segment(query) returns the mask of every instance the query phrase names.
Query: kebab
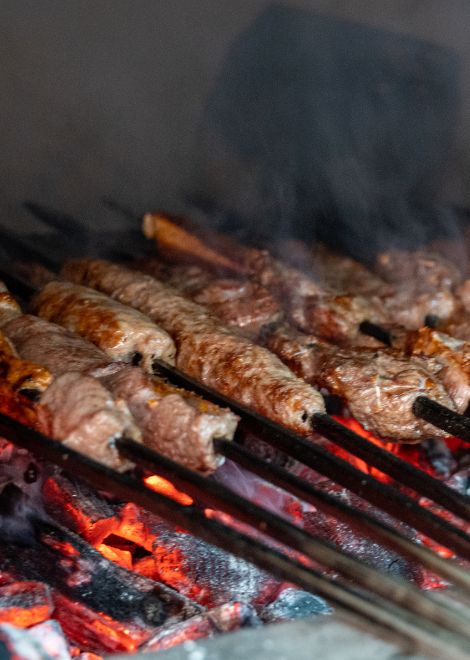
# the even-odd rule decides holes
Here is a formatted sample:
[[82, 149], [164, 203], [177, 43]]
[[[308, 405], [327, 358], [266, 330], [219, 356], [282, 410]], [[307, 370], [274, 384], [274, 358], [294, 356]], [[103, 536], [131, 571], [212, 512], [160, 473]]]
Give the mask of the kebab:
[[[209, 403], [198, 397], [166, 384], [162, 379], [152, 378], [140, 369], [124, 363], [115, 363], [95, 345], [63, 327], [32, 315], [22, 315], [5, 323], [4, 330], [22, 356], [43, 362], [56, 379], [42, 397], [41, 404], [48, 414], [41, 415], [42, 430], [47, 434], [58, 439], [66, 438], [69, 445], [79, 450], [84, 447], [99, 460], [120, 469], [128, 467], [129, 463], [121, 459], [111, 440], [120, 435], [143, 441], [146, 445], [192, 468], [204, 472], [213, 471], [224, 460], [214, 450], [214, 438], [232, 439], [238, 418], [231, 412]], [[70, 423], [76, 428], [72, 444]], [[96, 339], [96, 326], [92, 323], [92, 334]], [[106, 335], [108, 327], [104, 326], [101, 331]], [[46, 309], [51, 309], [45, 300]]]
[[[390, 286], [376, 278], [376, 287], [367, 287], [362, 293], [357, 287], [355, 293], [331, 289], [300, 270], [273, 257], [269, 252], [244, 246], [231, 239], [212, 233], [200, 237], [194, 229], [189, 229], [169, 217], [157, 213], [145, 215], [143, 228], [145, 235], [156, 240], [159, 250], [167, 258], [173, 258], [183, 262], [202, 265], [219, 273], [224, 270], [239, 276], [243, 275], [268, 288], [284, 305], [289, 321], [306, 334], [312, 333], [339, 344], [351, 344], [360, 341], [359, 325], [366, 320], [379, 325], [397, 321], [409, 329], [416, 329], [422, 325], [426, 316], [435, 315], [438, 309], [441, 318], [448, 318], [456, 310], [456, 302], [451, 290], [452, 278], [442, 278], [440, 291], [436, 291], [424, 276], [415, 286]], [[347, 264], [350, 272], [354, 270], [354, 263], [350, 259]], [[338, 267], [342, 257], [336, 256], [334, 267]], [[364, 282], [366, 278], [363, 269], [360, 278]], [[420, 272], [430, 273], [423, 265]], [[414, 260], [420, 263], [425, 259], [418, 259], [415, 254]]]
[[[273, 352], [297, 375], [310, 383], [327, 390], [346, 401], [351, 412], [366, 428], [387, 439], [415, 442], [425, 437], [444, 435], [435, 428], [414, 416], [412, 409], [413, 402], [419, 395], [428, 396], [443, 405], [454, 408], [454, 403], [439, 380], [424, 361], [390, 352], [340, 348], [315, 336], [302, 333], [286, 323], [279, 323], [280, 306], [271, 295], [271, 305], [266, 305], [270, 294], [249, 282], [235, 279], [219, 279], [198, 267], [170, 266], [155, 260], [146, 259], [136, 263], [137, 267], [163, 279], [196, 301], [204, 304], [225, 323], [237, 326], [244, 332], [247, 324], [246, 310], [252, 309], [250, 328], [253, 334], [256, 329], [256, 338]], [[271, 315], [260, 314], [257, 307], [261, 299], [263, 310], [270, 309]]]
[[65, 265], [62, 271], [64, 277], [78, 283], [96, 288], [123, 303], [139, 309], [167, 331], [172, 337], [177, 347], [176, 364], [179, 369], [197, 380], [263, 415], [304, 435], [310, 435], [313, 415], [324, 412], [324, 401], [319, 392], [297, 377], [271, 352], [228, 328], [206, 309], [181, 295], [178, 291], [149, 276], [103, 260], [76, 260]]
[[121, 304], [94, 290], [62, 281], [49, 281], [32, 303], [33, 311], [40, 308], [42, 318], [64, 326], [69, 330], [85, 337], [108, 355], [111, 360], [141, 365], [148, 373], [152, 373], [155, 360], [162, 360], [174, 365], [175, 347], [171, 338], [163, 329], [152, 323], [150, 319], [136, 310]]

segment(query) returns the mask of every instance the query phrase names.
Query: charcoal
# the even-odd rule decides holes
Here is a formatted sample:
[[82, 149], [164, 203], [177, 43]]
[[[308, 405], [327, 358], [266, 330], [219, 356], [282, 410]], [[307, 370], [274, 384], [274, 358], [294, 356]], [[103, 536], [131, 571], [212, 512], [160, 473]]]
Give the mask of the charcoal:
[[93, 545], [100, 544], [108, 534], [115, 533], [119, 525], [116, 508], [94, 490], [81, 481], [72, 479], [60, 474], [49, 478], [44, 485], [43, 494], [46, 512], [55, 520], [82, 536]]
[[158, 532], [158, 537], [154, 544], [153, 555], [135, 564], [135, 569], [154, 579], [160, 580], [174, 589], [202, 605], [212, 608], [227, 602], [235, 600], [253, 604], [267, 602], [273, 599], [279, 590], [279, 581], [267, 573], [248, 562], [181, 531], [177, 531], [161, 522]]
[[0, 623], [10, 623], [20, 627], [29, 627], [42, 622], [50, 617], [53, 610], [53, 606], [50, 589], [47, 585], [41, 582], [25, 581], [5, 585], [0, 587]]
[[245, 603], [233, 602], [224, 604], [203, 614], [195, 616], [188, 620], [171, 626], [166, 626], [149, 640], [140, 650], [145, 652], [166, 650], [185, 641], [211, 637], [215, 634], [234, 631], [246, 626], [258, 626], [260, 622], [253, 608]]
[[[11, 544], [0, 545], [0, 570], [18, 578], [47, 581], [51, 588], [56, 609], [65, 618], [58, 617], [64, 625], [71, 625], [71, 611], [77, 602], [89, 613], [90, 620], [94, 620], [98, 612], [116, 628], [125, 636], [127, 630], [138, 630], [140, 643], [151, 636], [155, 629], [164, 622], [176, 622], [196, 614], [200, 609], [183, 596], [178, 594], [168, 587], [126, 570], [109, 561], [82, 539], [68, 530], [57, 526], [47, 526], [40, 522], [37, 529], [37, 544], [20, 549]], [[109, 631], [107, 639], [104, 631], [96, 647], [90, 644], [88, 650], [99, 650], [104, 647], [110, 650], [126, 650], [122, 642], [109, 649], [109, 643], [116, 634]]]
[[[304, 515], [304, 528], [308, 531], [325, 539], [357, 558], [390, 575], [400, 577], [419, 585], [428, 584], [430, 577], [429, 571], [422, 566], [410, 561], [391, 549], [365, 535], [358, 529], [319, 510], [313, 513], [307, 511]], [[411, 539], [420, 540], [416, 533], [403, 523], [398, 522], [388, 515], [377, 509], [364, 500], [327, 479], [317, 483], [317, 488], [321, 489], [349, 504], [357, 510], [362, 510], [384, 522]]]
[[457, 466], [457, 463], [450, 449], [445, 442], [439, 439], [427, 439], [422, 445], [423, 450], [430, 465], [434, 470], [437, 477], [447, 478], [454, 472]]
[[291, 588], [286, 588], [280, 594], [276, 600], [262, 608], [259, 614], [263, 622], [267, 623], [271, 623], [328, 614], [332, 614], [332, 608], [323, 599], [319, 597], [299, 589]]
[[6, 623], [0, 625], [0, 658], [11, 658], [15, 660], [71, 660], [67, 642], [63, 634], [60, 624], [53, 620], [49, 620], [25, 630]]

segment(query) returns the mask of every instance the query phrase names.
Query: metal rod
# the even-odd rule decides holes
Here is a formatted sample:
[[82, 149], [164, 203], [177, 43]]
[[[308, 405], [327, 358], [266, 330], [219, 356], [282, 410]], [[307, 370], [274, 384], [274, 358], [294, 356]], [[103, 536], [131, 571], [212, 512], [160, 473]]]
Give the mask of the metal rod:
[[431, 476], [390, 452], [363, 438], [327, 415], [319, 415], [314, 416], [313, 425], [314, 429], [335, 443], [379, 470], [436, 503], [441, 505], [464, 520], [470, 521], [470, 498], [462, 495]]
[[465, 558], [470, 559], [470, 536], [455, 526], [421, 506], [416, 501], [397, 490], [360, 471], [350, 464], [322, 447], [277, 424], [253, 411], [246, 408], [187, 376], [175, 368], [160, 361], [155, 361], [159, 373], [177, 385], [193, 391], [221, 406], [231, 408], [241, 419], [241, 425], [257, 433], [262, 440], [316, 471], [324, 475], [400, 520], [406, 522], [414, 528]]
[[418, 396], [413, 405], [413, 412], [416, 416], [453, 435], [466, 442], [470, 442], [470, 418], [450, 410], [444, 406], [424, 396]]
[[298, 498], [313, 505], [318, 509], [337, 519], [345, 522], [376, 541], [385, 545], [415, 561], [419, 562], [430, 570], [465, 590], [470, 590], [470, 573], [462, 569], [453, 561], [444, 559], [426, 547], [418, 544], [405, 536], [390, 526], [364, 512], [349, 505], [343, 501], [317, 488], [307, 481], [272, 463], [268, 463], [243, 447], [236, 443], [221, 439], [215, 441], [216, 448], [222, 455], [258, 476], [292, 494]]
[[361, 333], [374, 338], [386, 345], [390, 347], [392, 346], [392, 336], [389, 331], [374, 323], [370, 322], [366, 320], [359, 324], [359, 329]]
[[447, 612], [449, 618], [445, 619], [441, 608], [417, 589], [404, 581], [396, 579], [382, 573], [336, 548], [328, 542], [304, 531], [276, 514], [261, 507], [216, 482], [206, 478], [154, 452], [143, 445], [131, 440], [122, 439], [115, 442], [122, 454], [139, 465], [168, 478], [191, 496], [214, 508], [219, 509], [255, 528], [259, 531], [292, 548], [325, 567], [338, 572], [351, 581], [382, 597], [393, 601], [396, 605], [408, 607], [417, 614], [426, 613], [427, 618], [439, 624], [461, 633], [470, 635], [468, 618], [459, 616], [457, 612]]
[[129, 500], [185, 529], [206, 541], [256, 564], [261, 568], [270, 571], [281, 579], [291, 581], [312, 592], [323, 596], [341, 608], [352, 611], [369, 623], [373, 621], [397, 632], [430, 650], [445, 649], [447, 653], [451, 647], [456, 654], [452, 657], [470, 657], [470, 644], [466, 633], [451, 632], [446, 629], [447, 624], [460, 626], [462, 621], [444, 609], [439, 610], [442, 616], [439, 623], [429, 623], [427, 604], [419, 616], [376, 596], [372, 599], [366, 594], [357, 592], [352, 588], [331, 579], [255, 539], [207, 517], [195, 507], [182, 505], [167, 497], [149, 489], [129, 475], [119, 473], [27, 427], [0, 413], [0, 433], [15, 443], [57, 464], [65, 470], [81, 477], [93, 486], [111, 491], [125, 500]]
[[22, 204], [30, 213], [50, 227], [57, 230], [62, 233], [67, 237], [74, 236], [75, 239], [82, 239], [86, 240], [88, 230], [84, 224], [70, 215], [31, 201], [26, 201]]

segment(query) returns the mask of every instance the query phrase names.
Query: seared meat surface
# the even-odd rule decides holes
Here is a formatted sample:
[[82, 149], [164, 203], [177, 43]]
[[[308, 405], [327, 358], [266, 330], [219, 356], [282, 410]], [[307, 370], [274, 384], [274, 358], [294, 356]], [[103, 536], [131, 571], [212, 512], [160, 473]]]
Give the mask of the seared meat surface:
[[58, 377], [42, 396], [38, 417], [39, 428], [45, 434], [55, 439], [62, 441], [64, 445], [90, 456], [102, 463], [121, 472], [133, 466], [128, 460], [121, 458], [113, 442], [117, 437], [127, 437], [140, 441], [141, 435], [123, 401], [114, 401], [107, 389], [97, 379], [75, 372], [71, 372]]
[[413, 401], [420, 395], [427, 396], [450, 408], [455, 409], [453, 398], [425, 362], [388, 351], [356, 350], [341, 349], [312, 335], [306, 335], [286, 326], [278, 328], [266, 338], [266, 345], [282, 359], [296, 374], [342, 398], [355, 418], [367, 429], [379, 436], [393, 441], [417, 442], [427, 437], [439, 437], [446, 434], [414, 416], [412, 410]]
[[408, 335], [406, 345], [407, 354], [426, 358], [430, 366], [437, 373], [453, 400], [458, 411], [463, 413], [468, 406], [470, 399], [470, 343], [460, 340], [438, 331], [424, 326], [418, 331]]
[[27, 360], [20, 359], [16, 351], [10, 341], [4, 333], [0, 331], [0, 373], [2, 380], [6, 382], [15, 392], [22, 392], [34, 398], [46, 389], [52, 381], [52, 374], [45, 368]]
[[92, 344], [66, 329], [32, 315], [22, 315], [7, 323], [2, 329], [11, 341], [22, 358], [44, 365], [56, 377], [68, 372], [90, 373], [105, 367], [109, 364], [109, 359], [102, 351]]
[[460, 272], [454, 264], [441, 256], [424, 250], [411, 251], [394, 249], [380, 254], [377, 259], [375, 269], [379, 276], [388, 282], [396, 285], [413, 283], [415, 287], [422, 291], [450, 290], [460, 282], [461, 278]]
[[[238, 418], [230, 412], [211, 405], [197, 397], [185, 396], [182, 390], [167, 385], [159, 379], [151, 378], [138, 368], [121, 363], [112, 363], [107, 355], [85, 339], [55, 324], [26, 314], [7, 325], [7, 330], [22, 356], [33, 356], [47, 366], [57, 379], [63, 382], [62, 377], [71, 372], [78, 373], [87, 378], [84, 383], [89, 383], [89, 377], [93, 377], [101, 388], [106, 387], [108, 394], [123, 414], [128, 406], [142, 432], [145, 443], [190, 467], [209, 473], [220, 464], [220, 458], [216, 455], [212, 441], [215, 436], [232, 439]], [[82, 393], [83, 382], [74, 382], [74, 388], [69, 398], [56, 393], [56, 387], [52, 391], [53, 400], [48, 397], [51, 425], [57, 424], [57, 430], [62, 428], [62, 416], [55, 422], [52, 418], [61, 406], [90, 405], [90, 399]], [[83, 439], [87, 433], [90, 437], [88, 446], [96, 457], [101, 461], [101, 454], [95, 454], [94, 425], [102, 422], [103, 416], [99, 409], [99, 415], [91, 406], [90, 421], [83, 429], [77, 427], [73, 432], [73, 437]], [[110, 419], [104, 415], [103, 428], [107, 428], [108, 421], [115, 423], [117, 419], [113, 411]], [[81, 412], [80, 423], [85, 423], [88, 413], [85, 408]], [[96, 386], [93, 391], [99, 394], [101, 390]], [[97, 434], [102, 440], [101, 428]]]
[[309, 434], [311, 430], [310, 420], [313, 414], [324, 410], [324, 404], [320, 393], [298, 378], [269, 351], [232, 332], [207, 310], [182, 296], [174, 289], [149, 276], [100, 260], [81, 260], [72, 262], [64, 267], [63, 275], [78, 283], [93, 287], [110, 295], [121, 302], [141, 310], [163, 327], [173, 338], [177, 347], [176, 365], [183, 371], [211, 387], [266, 416], [299, 432]]
[[173, 287], [196, 302], [206, 307], [228, 327], [235, 328], [246, 337], [256, 339], [265, 326], [280, 322], [283, 315], [280, 303], [263, 287], [246, 279], [220, 279], [208, 271], [196, 266], [166, 266], [156, 259], [147, 259], [136, 262], [135, 267], [139, 270], [151, 275]]
[[114, 361], [141, 363], [146, 372], [152, 373], [154, 361], [158, 359], [174, 364], [175, 346], [169, 335], [143, 314], [127, 306], [122, 305], [109, 297], [94, 290], [64, 281], [54, 281], [47, 284], [33, 300], [32, 308], [41, 318], [58, 324], [87, 339], [106, 353]]
[[[413, 399], [422, 394], [434, 394], [452, 408], [453, 402], [435, 376], [417, 361], [390, 354], [380, 356], [374, 351], [342, 350], [314, 335], [306, 335], [285, 323], [271, 330], [265, 325], [264, 338], [266, 347], [278, 356], [294, 373], [308, 382], [319, 387], [325, 387], [345, 400], [356, 418], [367, 428], [378, 435], [394, 440], [410, 441], [414, 442], [427, 436], [440, 436], [441, 432], [413, 416], [412, 407]], [[170, 281], [193, 299], [198, 296], [199, 301], [204, 302], [217, 314], [217, 306], [224, 296], [226, 280], [218, 280], [213, 276], [208, 285], [199, 292], [192, 284], [186, 285], [191, 279], [186, 279], [184, 268], [167, 266], [165, 272], [160, 265], [154, 272]], [[250, 307], [249, 288], [245, 294], [246, 305]], [[392, 376], [386, 379], [387, 368]], [[402, 425], [397, 424], [399, 419], [404, 420]], [[402, 391], [408, 394], [401, 397]], [[239, 288], [244, 286], [240, 281]]]
[[195, 395], [167, 384], [162, 380], [148, 376], [139, 369], [127, 366], [119, 369], [101, 379], [116, 398], [125, 400], [142, 433], [144, 444], [191, 469], [204, 473], [210, 473], [223, 463], [223, 458], [214, 451], [214, 439], [232, 439], [235, 431], [238, 419], [231, 411], [220, 408]]
[[[393, 278], [394, 270], [400, 270], [401, 253], [390, 253], [384, 261], [383, 270], [390, 277], [389, 285], [376, 275], [369, 278], [373, 286], [368, 286], [367, 270], [352, 260], [329, 253], [320, 260], [321, 276], [316, 275], [314, 258], [306, 272], [274, 258], [268, 251], [247, 247], [214, 233], [203, 241], [190, 230], [181, 228], [176, 222], [159, 214], [147, 214], [144, 221], [144, 229], [147, 236], [154, 238], [163, 257], [169, 256], [181, 261], [201, 264], [215, 272], [220, 268], [219, 257], [229, 262], [233, 271], [264, 287], [283, 307], [289, 321], [305, 333], [312, 333], [341, 345], [362, 343], [358, 328], [359, 323], [367, 320], [378, 324], [390, 322], [399, 323], [409, 329], [416, 329], [422, 326], [426, 316], [438, 313], [441, 318], [448, 318], [455, 310], [455, 299], [451, 289], [457, 277], [452, 266], [444, 263], [436, 276], [432, 267], [440, 260], [417, 252], [408, 263], [408, 270], [420, 276], [419, 280]], [[338, 277], [344, 264], [352, 284], [348, 283], [348, 277]], [[337, 292], [329, 287], [336, 282], [340, 288]]]
[[424, 363], [397, 355], [391, 355], [384, 351], [356, 351], [352, 354], [348, 351], [338, 350], [331, 353], [323, 363], [316, 381], [333, 393], [345, 399], [353, 416], [361, 422], [364, 427], [385, 438], [409, 442], [418, 442], [427, 437], [441, 437], [448, 434], [414, 416], [412, 409], [415, 399], [421, 395], [426, 396], [449, 408], [454, 410], [454, 403], [444, 387], [426, 367]]

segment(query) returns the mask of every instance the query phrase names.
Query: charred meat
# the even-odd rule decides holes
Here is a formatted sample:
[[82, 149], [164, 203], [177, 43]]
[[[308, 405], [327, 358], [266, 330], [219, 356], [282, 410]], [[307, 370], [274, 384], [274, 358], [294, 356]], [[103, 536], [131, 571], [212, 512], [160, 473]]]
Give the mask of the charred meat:
[[309, 434], [311, 430], [310, 420], [313, 414], [324, 410], [324, 404], [320, 393], [298, 378], [277, 358], [267, 350], [232, 332], [206, 309], [182, 296], [175, 290], [151, 277], [102, 260], [79, 260], [66, 265], [63, 270], [63, 275], [78, 283], [93, 287], [110, 295], [121, 302], [139, 309], [160, 325], [172, 336], [177, 348], [176, 364], [180, 369], [198, 380], [264, 415], [301, 433]]
[[64, 281], [54, 281], [47, 284], [34, 299], [32, 309], [43, 319], [56, 323], [85, 338], [97, 346], [108, 355], [111, 360], [131, 363], [140, 363], [147, 372], [152, 373], [154, 361], [158, 359], [174, 364], [175, 354], [175, 346], [169, 335], [143, 314], [127, 306], [122, 305], [109, 297], [94, 290]]

